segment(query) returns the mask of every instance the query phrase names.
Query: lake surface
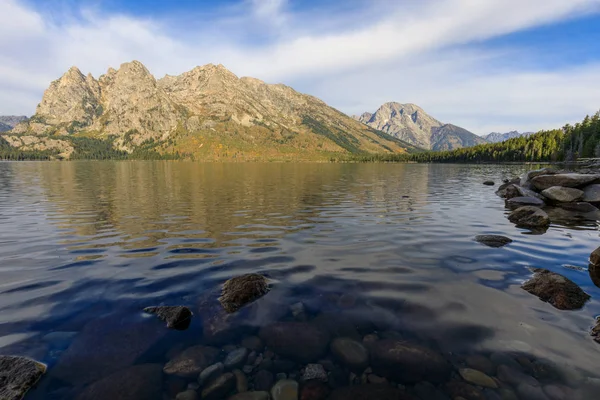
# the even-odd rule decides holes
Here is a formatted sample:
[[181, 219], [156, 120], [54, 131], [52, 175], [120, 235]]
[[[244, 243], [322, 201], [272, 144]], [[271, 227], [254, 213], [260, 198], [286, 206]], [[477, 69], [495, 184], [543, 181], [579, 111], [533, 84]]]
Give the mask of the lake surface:
[[[330, 336], [364, 337], [375, 333], [380, 340], [401, 338], [433, 350], [455, 367], [444, 382], [423, 376], [417, 381], [389, 378], [384, 385], [400, 386], [400, 391], [417, 399], [459, 397], [447, 382], [462, 382], [458, 372], [468, 356], [481, 356], [495, 364], [489, 375], [495, 377], [499, 354], [518, 361], [516, 368], [535, 379], [532, 395], [517, 383], [495, 382], [505, 390], [476, 388], [476, 394], [460, 394], [467, 400], [519, 393], [520, 398], [552, 398], [549, 392], [591, 399], [586, 389], [600, 374], [600, 346], [592, 341], [588, 332], [600, 310], [600, 289], [594, 285], [588, 271], [588, 256], [600, 243], [597, 222], [554, 223], [544, 235], [532, 234], [509, 223], [504, 203], [483, 181], [508, 179], [536, 166], [361, 164], [203, 164], [187, 162], [25, 162], [0, 164], [0, 354], [26, 355], [48, 364], [49, 371], [26, 399], [117, 398], [101, 394], [103, 382], [128, 398], [173, 399], [198, 377], [163, 376], [157, 382], [132, 364], [163, 365], [191, 346], [209, 343], [220, 351], [218, 358], [275, 321], [299, 321], [328, 328]], [[581, 311], [559, 311], [519, 288], [531, 275], [528, 266], [546, 268], [567, 276], [593, 297]], [[223, 281], [251, 271], [268, 276], [272, 288], [267, 295], [235, 314], [225, 316], [216, 299]], [[283, 361], [244, 371], [251, 389], [260, 368], [298, 380], [307, 362], [259, 348], [251, 357]], [[195, 313], [188, 330], [168, 330], [163, 322], [142, 313], [143, 307], [157, 305], [186, 305]], [[349, 371], [326, 350], [319, 358], [329, 372], [328, 390], [349, 384]], [[500, 233], [515, 240], [505, 248], [489, 248], [474, 241], [475, 235]], [[136, 387], [158, 385], [158, 397]], [[352, 384], [359, 388], [361, 372]]]

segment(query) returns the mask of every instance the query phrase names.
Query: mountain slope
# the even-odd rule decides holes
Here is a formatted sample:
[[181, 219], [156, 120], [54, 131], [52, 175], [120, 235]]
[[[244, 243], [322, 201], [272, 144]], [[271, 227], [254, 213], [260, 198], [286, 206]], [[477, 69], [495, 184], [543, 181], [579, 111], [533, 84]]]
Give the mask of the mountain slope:
[[487, 135], [483, 136], [485, 140], [491, 143], [497, 143], [505, 141], [513, 138], [517, 138], [523, 136], [529, 136], [535, 133], [533, 132], [525, 132], [521, 133], [517, 131], [511, 131], [505, 133], [493, 132]]
[[116, 149], [133, 152], [137, 149], [151, 146], [161, 153], [181, 152], [193, 155], [200, 159], [324, 159], [358, 153], [400, 153], [417, 150], [409, 144], [364, 125], [334, 109], [315, 97], [299, 93], [287, 86], [280, 84], [268, 84], [253, 78], [239, 78], [221, 65], [206, 65], [177, 76], [166, 76], [158, 80], [138, 61], [122, 64], [118, 70], [112, 69], [97, 79], [90, 75], [84, 76], [75, 66], [49, 86], [37, 108], [36, 113], [29, 121], [18, 125], [12, 133], [32, 135], [88, 136], [112, 141]]
[[409, 143], [422, 148], [433, 150], [447, 150], [465, 147], [486, 143], [484, 139], [460, 127], [450, 124], [445, 124], [428, 115], [424, 110], [413, 104], [402, 104], [394, 102], [384, 103], [375, 113], [365, 113], [356, 119], [373, 128], [380, 130]]
[[0, 132], [5, 132], [10, 130], [14, 127], [19, 123], [24, 121], [27, 120], [27, 116], [0, 116]]

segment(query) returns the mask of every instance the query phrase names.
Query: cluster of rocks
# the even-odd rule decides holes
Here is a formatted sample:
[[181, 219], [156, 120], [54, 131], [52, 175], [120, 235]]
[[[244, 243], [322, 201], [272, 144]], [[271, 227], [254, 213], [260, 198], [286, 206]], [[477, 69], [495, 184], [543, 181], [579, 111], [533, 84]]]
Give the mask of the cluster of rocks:
[[586, 171], [590, 173], [579, 173], [562, 171], [546, 168], [545, 169], [530, 171], [501, 185], [496, 193], [506, 200], [506, 206], [513, 211], [508, 217], [510, 221], [521, 227], [536, 230], [543, 230], [551, 224], [551, 215], [555, 215], [560, 218], [585, 219], [597, 219], [600, 213], [596, 205], [600, 204], [600, 174]]

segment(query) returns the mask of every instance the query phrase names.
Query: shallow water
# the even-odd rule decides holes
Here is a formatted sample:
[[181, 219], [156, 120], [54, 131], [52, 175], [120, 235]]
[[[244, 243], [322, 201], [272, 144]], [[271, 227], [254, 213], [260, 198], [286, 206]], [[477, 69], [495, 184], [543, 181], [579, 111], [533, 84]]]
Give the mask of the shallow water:
[[[396, 336], [434, 349], [459, 369], [467, 355], [499, 352], [551, 364], [561, 373], [536, 377], [543, 387], [555, 383], [588, 396], [583, 388], [599, 375], [600, 346], [592, 341], [588, 332], [600, 310], [600, 288], [594, 286], [586, 265], [589, 255], [600, 243], [596, 221], [555, 224], [542, 236], [511, 225], [503, 202], [483, 180], [510, 178], [536, 166], [399, 165], [385, 164], [204, 164], [181, 162], [0, 163], [0, 354], [28, 355], [49, 365], [49, 370], [27, 399], [75, 399], [89, 384], [136, 364], [164, 364], [181, 350], [197, 344], [210, 344], [225, 350], [277, 320], [285, 321], [337, 317], [350, 324], [361, 337], [375, 332], [380, 338]], [[206, 334], [221, 311], [215, 299], [224, 280], [246, 272], [259, 272], [269, 277], [272, 291], [229, 321], [227, 326], [242, 327], [212, 339]], [[531, 274], [527, 267], [543, 267], [562, 274], [579, 284], [592, 298], [581, 311], [559, 311], [519, 288]], [[141, 315], [143, 307], [160, 304], [189, 306], [195, 314], [186, 331], [167, 330], [159, 320]], [[161, 398], [171, 399], [197, 378], [178, 379], [163, 376]], [[502, 234], [515, 241], [501, 249], [488, 248], [472, 240], [479, 234]], [[389, 381], [405, 393], [415, 396], [415, 382]], [[294, 361], [287, 374], [295, 379], [307, 362]], [[289, 307], [301, 302], [304, 311], [293, 317]], [[450, 398], [444, 382], [436, 382], [437, 390]], [[247, 374], [251, 387], [256, 370]], [[450, 381], [460, 381], [454, 370]], [[487, 399], [495, 396], [482, 390]]]

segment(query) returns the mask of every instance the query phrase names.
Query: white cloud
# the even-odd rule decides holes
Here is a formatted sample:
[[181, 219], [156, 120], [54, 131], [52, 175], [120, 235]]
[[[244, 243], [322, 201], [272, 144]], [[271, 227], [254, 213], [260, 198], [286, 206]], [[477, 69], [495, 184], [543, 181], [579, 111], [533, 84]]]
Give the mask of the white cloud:
[[482, 51], [477, 45], [488, 38], [599, 11], [600, 0], [486, 0], [431, 0], [419, 2], [356, 1], [338, 13], [293, 10], [286, 0], [245, 0], [236, 7], [224, 10], [220, 18], [184, 19], [179, 24], [173, 19], [152, 19], [121, 15], [107, 15], [97, 10], [81, 10], [78, 18], [50, 19], [16, 0], [1, 0], [0, 13], [7, 22], [0, 25], [0, 114], [32, 113], [49, 81], [58, 77], [73, 64], [98, 76], [109, 67], [134, 59], [144, 62], [155, 75], [176, 74], [207, 62], [222, 63], [239, 75], [253, 76], [270, 82], [283, 81], [304, 92], [314, 94], [347, 113], [375, 110], [382, 102], [392, 100], [417, 103], [439, 119], [461, 125], [478, 133], [494, 130], [545, 128], [576, 120], [600, 105], [600, 95], [591, 90], [594, 75], [599, 72], [598, 64], [547, 72], [521, 68], [498, 70], [494, 66], [508, 55]]

